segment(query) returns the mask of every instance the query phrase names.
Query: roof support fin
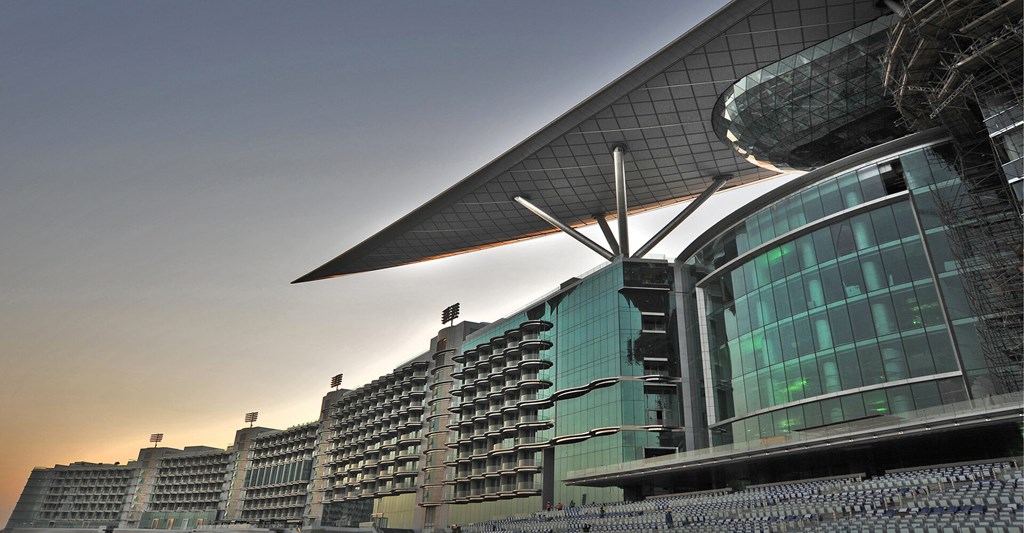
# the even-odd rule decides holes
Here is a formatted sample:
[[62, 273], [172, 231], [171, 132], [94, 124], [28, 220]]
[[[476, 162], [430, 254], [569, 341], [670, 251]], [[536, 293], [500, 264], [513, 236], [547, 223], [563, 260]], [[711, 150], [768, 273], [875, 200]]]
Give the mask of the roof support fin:
[[541, 209], [522, 196], [515, 196], [514, 200], [527, 209], [556, 228], [564, 232], [568, 235], [600, 255], [607, 260], [611, 261], [615, 255], [613, 254], [595, 242]]
[[732, 175], [724, 174], [715, 177], [711, 185], [697, 197], [693, 200], [677, 215], [661, 229], [632, 256], [634, 258], [641, 258], [648, 253], [659, 243], [673, 231], [697, 209], [701, 205], [725, 184], [726, 181], [732, 177]]
[[627, 192], [625, 180], [624, 161], [624, 155], [626, 151], [626, 145], [617, 145], [612, 150], [615, 179], [616, 203], [620, 254], [624, 257], [629, 256], [629, 251]]
[[617, 256], [620, 253], [618, 244], [605, 217], [607, 215], [601, 214], [595, 214], [594, 218], [601, 229], [608, 243], [612, 253]]

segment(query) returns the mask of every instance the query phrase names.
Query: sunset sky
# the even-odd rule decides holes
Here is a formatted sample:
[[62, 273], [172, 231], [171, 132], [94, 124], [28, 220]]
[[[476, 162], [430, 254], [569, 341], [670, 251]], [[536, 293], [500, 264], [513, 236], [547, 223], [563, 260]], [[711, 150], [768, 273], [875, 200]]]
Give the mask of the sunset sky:
[[[493, 321], [601, 262], [599, 257], [562, 235], [427, 263], [302, 285], [288, 283], [364, 239], [488, 162], [665, 45], [718, 8], [723, 0], [583, 1], [516, 0], [384, 2], [360, 1], [291, 2], [7, 1], [0, 2], [0, 396], [0, 526], [4, 526], [32, 467], [78, 461], [108, 462], [133, 460], [152, 432], [165, 433], [164, 446], [227, 446], [247, 411], [260, 411], [259, 425], [281, 428], [315, 419], [331, 375], [344, 371], [346, 387], [360, 386], [426, 349], [440, 325], [440, 309], [458, 300], [465, 320]], [[633, 218], [634, 241], [642, 242], [679, 209], [675, 207]], [[686, 240], [714, 220], [706, 215], [654, 251], [674, 258]], [[725, 195], [700, 208], [716, 216], [766, 187], [761, 185]], [[537, 269], [538, 261], [556, 254], [563, 261]]]

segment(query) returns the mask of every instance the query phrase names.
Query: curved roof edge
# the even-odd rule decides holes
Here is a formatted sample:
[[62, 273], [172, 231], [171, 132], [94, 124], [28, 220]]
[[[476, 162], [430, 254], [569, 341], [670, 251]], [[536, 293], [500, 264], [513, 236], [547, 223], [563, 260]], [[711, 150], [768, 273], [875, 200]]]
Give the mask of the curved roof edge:
[[943, 128], [934, 128], [921, 132], [915, 133], [887, 142], [840, 159], [799, 176], [736, 209], [697, 237], [677, 256], [676, 261], [683, 262], [688, 260], [710, 241], [736, 224], [759, 210], [831, 175], [853, 167], [869, 163], [874, 160], [917, 147], [940, 142], [949, 138], [948, 134]]

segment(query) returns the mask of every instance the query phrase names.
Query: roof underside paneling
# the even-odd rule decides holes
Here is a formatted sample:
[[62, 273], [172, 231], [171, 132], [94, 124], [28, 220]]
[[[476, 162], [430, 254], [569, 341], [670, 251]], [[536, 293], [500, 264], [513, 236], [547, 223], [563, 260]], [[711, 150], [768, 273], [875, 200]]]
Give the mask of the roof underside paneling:
[[711, 112], [720, 94], [742, 76], [882, 14], [873, 0], [735, 0], [657, 53], [498, 158], [391, 225], [298, 280], [304, 282], [403, 265], [510, 243], [557, 231], [512, 200], [520, 194], [574, 228], [594, 223], [596, 214], [616, 212], [611, 148], [620, 143], [629, 147], [625, 165], [630, 213], [688, 200], [703, 191], [720, 174], [732, 174], [726, 189], [775, 175], [770, 171], [754, 166], [716, 137], [711, 128]]

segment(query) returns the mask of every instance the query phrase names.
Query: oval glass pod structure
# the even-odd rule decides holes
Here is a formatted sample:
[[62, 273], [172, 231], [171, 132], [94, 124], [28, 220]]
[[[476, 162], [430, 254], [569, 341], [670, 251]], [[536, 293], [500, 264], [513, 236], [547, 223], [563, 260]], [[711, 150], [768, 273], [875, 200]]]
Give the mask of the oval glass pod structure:
[[885, 16], [864, 24], [744, 76], [721, 95], [712, 112], [712, 127], [722, 141], [732, 146], [752, 163], [775, 170], [811, 170], [836, 159], [901, 136], [903, 131], [898, 125], [899, 115], [884, 89], [880, 57], [885, 49], [891, 17]]

